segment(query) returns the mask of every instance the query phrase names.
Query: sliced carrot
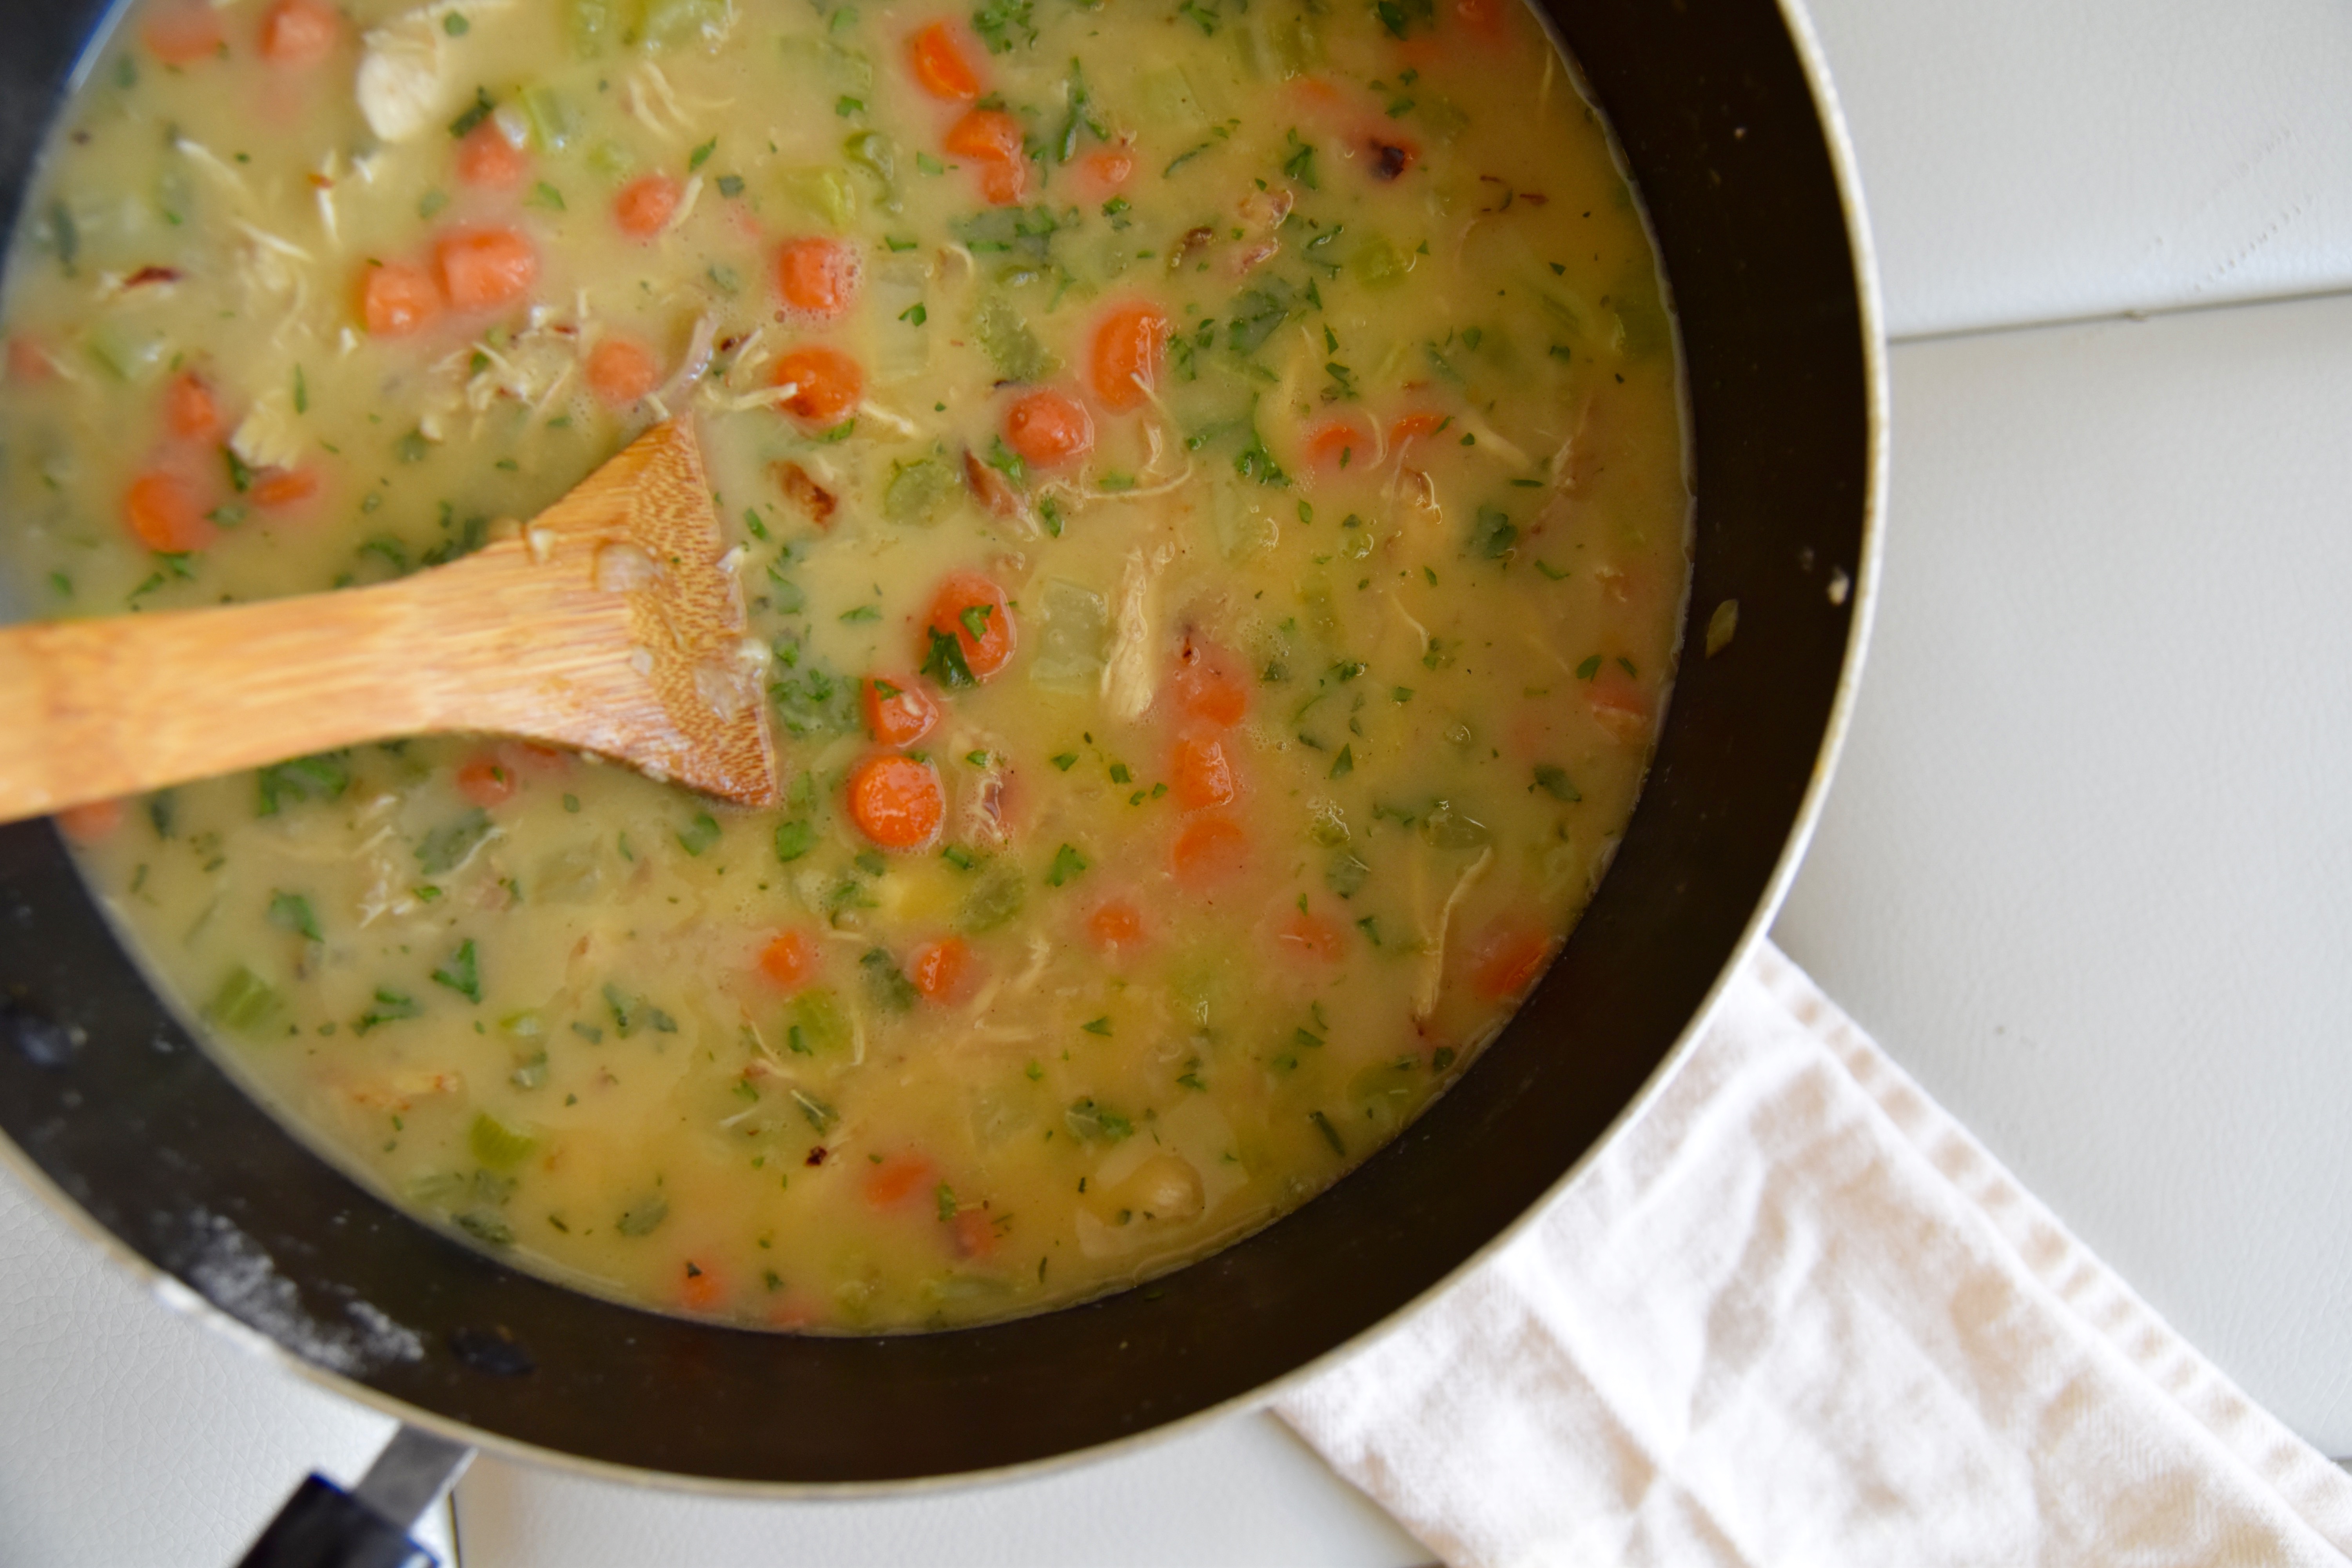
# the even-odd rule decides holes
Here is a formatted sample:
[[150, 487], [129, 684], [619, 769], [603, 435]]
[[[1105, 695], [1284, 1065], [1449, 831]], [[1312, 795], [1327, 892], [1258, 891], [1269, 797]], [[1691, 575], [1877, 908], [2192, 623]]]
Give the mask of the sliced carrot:
[[1132, 301], [1115, 307], [1104, 319], [1094, 337], [1090, 364], [1093, 390], [1104, 405], [1114, 411], [1128, 411], [1140, 405], [1159, 379], [1168, 335], [1167, 315], [1155, 305]]
[[1249, 686], [1240, 660], [1220, 647], [1188, 637], [1180, 651], [1178, 668], [1170, 684], [1180, 710], [1192, 720], [1225, 728], [1239, 724], [1247, 713]]
[[[983, 680], [1000, 671], [1013, 656], [1017, 633], [1002, 587], [982, 574], [965, 572], [950, 577], [936, 595], [927, 624], [928, 631], [956, 636], [968, 668], [974, 677]], [[929, 654], [927, 635], [923, 653]]]
[[1604, 667], [1591, 681], [1588, 698], [1594, 718], [1621, 741], [1635, 740], [1647, 733], [1652, 710], [1649, 696], [1637, 681], [1612, 665]]
[[504, 803], [515, 794], [519, 784], [516, 775], [494, 752], [485, 752], [469, 758], [459, 766], [455, 776], [456, 788], [468, 803], [486, 809]]
[[1130, 951], [1141, 945], [1145, 937], [1145, 926], [1141, 913], [1131, 901], [1122, 899], [1111, 899], [1097, 907], [1088, 917], [1087, 924], [1087, 936], [1096, 947], [1106, 953], [1116, 954]]
[[1390, 442], [1391, 447], [1401, 448], [1411, 440], [1437, 434], [1451, 423], [1450, 418], [1433, 413], [1418, 411], [1404, 415], [1393, 422], [1390, 428]]
[[1234, 879], [1247, 868], [1249, 853], [1248, 837], [1239, 825], [1225, 816], [1203, 816], [1192, 820], [1177, 838], [1171, 857], [1171, 868], [1179, 881], [1196, 890], [1210, 890]]
[[1284, 921], [1276, 934], [1279, 949], [1287, 955], [1335, 964], [1342, 958], [1345, 948], [1344, 932], [1336, 922], [1305, 910], [1293, 910]]
[[862, 266], [857, 250], [849, 242], [823, 237], [801, 237], [784, 241], [778, 253], [777, 281], [787, 306], [818, 319], [830, 320], [844, 314], [855, 303], [862, 280]]
[[979, 79], [962, 48], [945, 23], [935, 23], [917, 32], [908, 42], [910, 65], [918, 84], [930, 96], [947, 101], [971, 101], [979, 96]]
[[961, 995], [971, 974], [971, 954], [970, 944], [961, 937], [951, 935], [918, 948], [908, 968], [908, 975], [921, 994], [935, 1001], [950, 1001]]
[[209, 440], [219, 434], [223, 421], [215, 396], [203, 380], [193, 373], [184, 372], [173, 377], [166, 388], [164, 399], [164, 422], [167, 430], [174, 437], [193, 440]]
[[296, 506], [315, 497], [322, 489], [322, 481], [316, 470], [305, 468], [267, 470], [253, 480], [248, 495], [254, 503], [265, 509], [280, 510]]
[[151, 550], [175, 554], [203, 549], [215, 541], [217, 530], [204, 515], [203, 504], [192, 485], [178, 474], [158, 469], [135, 478], [125, 496], [125, 519], [133, 535]]
[[363, 276], [362, 290], [362, 314], [365, 327], [372, 335], [388, 337], [404, 336], [419, 331], [439, 314], [443, 305], [440, 291], [431, 276], [420, 268], [399, 263], [384, 263], [369, 267]]
[[683, 184], [670, 174], [657, 172], [643, 175], [625, 185], [614, 199], [614, 220], [625, 233], [640, 239], [655, 237], [669, 224], [683, 196]]
[[776, 936], [762, 948], [758, 960], [759, 968], [768, 978], [789, 991], [796, 991], [811, 984], [822, 973], [823, 952], [817, 938], [803, 931], [792, 929]]
[[1359, 464], [1369, 465], [1374, 457], [1372, 437], [1359, 422], [1343, 417], [1325, 420], [1307, 432], [1306, 448], [1308, 463], [1318, 468], [1336, 473]]
[[1124, 187], [1134, 173], [1135, 160], [1132, 151], [1125, 145], [1095, 150], [1081, 162], [1097, 193], [1107, 195]]
[[853, 822], [877, 846], [896, 850], [925, 847], [936, 837], [944, 814], [944, 796], [937, 773], [929, 763], [896, 752], [867, 757], [854, 769], [847, 782], [847, 803]]
[[772, 384], [779, 387], [789, 386], [795, 389], [782, 400], [782, 407], [805, 424], [821, 429], [835, 426], [856, 408], [863, 394], [863, 373], [856, 361], [842, 352], [825, 346], [809, 346], [793, 350], [780, 357], [772, 374]]
[[167, 65], [184, 66], [220, 54], [226, 46], [218, 11], [205, 0], [172, 0], [150, 13], [142, 25], [140, 37], [151, 53]]
[[459, 180], [470, 185], [494, 190], [511, 190], [520, 186], [528, 172], [529, 161], [522, 150], [510, 142], [496, 120], [485, 120], [457, 143], [457, 170]]
[[1093, 418], [1083, 405], [1061, 392], [1045, 389], [1030, 393], [1015, 401], [1005, 414], [1004, 435], [1010, 447], [1033, 467], [1052, 468], [1086, 454], [1094, 446]]
[[278, 0], [264, 16], [258, 46], [263, 58], [274, 65], [299, 69], [320, 64], [332, 53], [341, 36], [342, 23], [339, 14], [322, 0]]
[[961, 1258], [975, 1260], [986, 1258], [995, 1251], [996, 1237], [993, 1226], [986, 1210], [980, 1208], [961, 1209], [953, 1215], [949, 1227], [955, 1250]]
[[6, 348], [6, 373], [8, 381], [16, 384], [39, 384], [57, 379], [57, 365], [45, 347], [29, 337], [20, 335], [9, 338]]
[[689, 1259], [682, 1265], [683, 1277], [678, 1294], [679, 1302], [688, 1310], [707, 1312], [716, 1310], [726, 1293], [720, 1276], [707, 1265]]
[[570, 773], [573, 765], [574, 754], [559, 748], [534, 742], [509, 741], [500, 742], [496, 749], [499, 757], [519, 773], [526, 775], [558, 776]]
[[125, 818], [125, 806], [120, 798], [90, 802], [57, 813], [54, 819], [58, 828], [71, 843], [86, 847], [100, 842], [120, 829]]
[[1455, 0], [1455, 15], [1476, 33], [1491, 37], [1500, 35], [1505, 16], [1504, 0]]
[[982, 195], [992, 205], [1003, 205], [1019, 204], [1026, 191], [1026, 170], [1023, 133], [1020, 122], [1009, 114], [995, 110], [974, 110], [960, 120], [944, 139], [945, 150], [951, 155], [972, 164], [978, 172]]
[[1213, 737], [1192, 735], [1178, 740], [1169, 763], [1173, 794], [1183, 810], [1193, 811], [1232, 803], [1239, 792], [1235, 772], [1221, 741]]
[[609, 336], [599, 342], [587, 359], [586, 374], [590, 386], [604, 403], [616, 408], [635, 404], [656, 389], [660, 380], [660, 367], [652, 352], [635, 340], [621, 336]]
[[938, 707], [931, 698], [910, 680], [877, 678], [861, 681], [861, 698], [866, 727], [873, 738], [881, 744], [897, 747], [909, 746], [930, 731], [938, 717]]
[[463, 312], [486, 310], [510, 303], [527, 294], [538, 280], [539, 257], [530, 239], [516, 230], [494, 228], [463, 231], [444, 237], [435, 248], [444, 294], [452, 307]]
[[877, 1209], [897, 1207], [919, 1193], [927, 1194], [937, 1183], [937, 1167], [927, 1158], [914, 1154], [895, 1154], [869, 1169], [863, 1184], [866, 1201]]
[[1543, 972], [1554, 950], [1550, 934], [1518, 918], [1506, 916], [1470, 944], [1467, 954], [1472, 983], [1482, 995], [1494, 1000], [1516, 997], [1528, 990]]

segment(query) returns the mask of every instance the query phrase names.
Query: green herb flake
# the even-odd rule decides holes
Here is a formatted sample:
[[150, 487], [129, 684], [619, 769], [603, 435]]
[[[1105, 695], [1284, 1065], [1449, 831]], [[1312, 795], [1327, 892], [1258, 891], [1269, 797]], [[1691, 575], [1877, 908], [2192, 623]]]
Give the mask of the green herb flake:
[[1086, 1032], [1099, 1037], [1108, 1037], [1112, 1035], [1112, 1024], [1106, 1015], [1088, 1021], [1079, 1026]]
[[699, 857], [718, 842], [723, 834], [720, 825], [709, 812], [698, 812], [686, 827], [677, 831], [675, 837], [689, 856]]
[[389, 1022], [414, 1018], [421, 1015], [422, 1009], [413, 996], [379, 986], [373, 993], [373, 1005], [354, 1022], [354, 1033], [362, 1035]]
[[1079, 760], [1076, 752], [1064, 752], [1051, 757], [1048, 761], [1058, 770], [1066, 773]]
[[1334, 761], [1328, 776], [1332, 779], [1343, 778], [1352, 773], [1354, 766], [1351, 745], [1343, 745], [1342, 751]]
[[1059, 888], [1088, 868], [1088, 861], [1072, 846], [1065, 842], [1057, 848], [1045, 879], [1048, 885]]
[[1540, 788], [1558, 800], [1571, 804], [1580, 802], [1582, 796], [1565, 772], [1558, 766], [1548, 764], [1538, 764], [1533, 770], [1534, 787]]
[[300, 894], [275, 893], [268, 909], [268, 920], [271, 925], [301, 936], [312, 942], [323, 940], [315, 914], [307, 898]]

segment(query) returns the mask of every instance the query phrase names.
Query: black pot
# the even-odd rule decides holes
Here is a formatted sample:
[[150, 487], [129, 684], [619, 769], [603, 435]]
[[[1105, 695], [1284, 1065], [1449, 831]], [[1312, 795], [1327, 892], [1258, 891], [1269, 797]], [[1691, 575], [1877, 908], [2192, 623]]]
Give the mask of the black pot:
[[[1410, 1306], [1489, 1248], [1570, 1173], [1655, 1077], [1779, 901], [1818, 802], [1860, 654], [1867, 584], [1880, 437], [1876, 339], [1859, 219], [1805, 55], [1775, 0], [1549, 0], [1552, 20], [1616, 132], [1654, 222], [1684, 331], [1698, 474], [1696, 574], [1682, 670], [1648, 788], [1598, 898], [1525, 1010], [1459, 1083], [1393, 1143], [1305, 1208], [1241, 1244], [1142, 1289], [999, 1327], [884, 1338], [795, 1338], [652, 1315], [551, 1285], [454, 1243], [384, 1205], [278, 1128], [215, 1067], [120, 949], [47, 823], [0, 827], [0, 1122], [20, 1163], [137, 1258], [267, 1335], [328, 1384], [466, 1441], [709, 1481], [846, 1485], [1003, 1470], [1099, 1447], [1256, 1394]], [[0, 58], [0, 215], [14, 216], [46, 125], [107, 5], [100, 0], [9, 5], [12, 45]], [[1724, 599], [1738, 600], [1738, 637], [1718, 657], [1703, 656], [1708, 617]]]

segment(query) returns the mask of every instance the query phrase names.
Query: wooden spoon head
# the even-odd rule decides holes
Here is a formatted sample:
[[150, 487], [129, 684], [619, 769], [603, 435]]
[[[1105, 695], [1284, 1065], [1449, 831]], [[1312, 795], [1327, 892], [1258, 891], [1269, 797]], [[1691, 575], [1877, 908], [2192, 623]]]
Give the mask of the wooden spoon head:
[[495, 587], [509, 622], [561, 642], [523, 653], [492, 727], [597, 752], [719, 797], [748, 805], [773, 805], [782, 794], [764, 692], [765, 649], [748, 637], [741, 588], [723, 540], [691, 422], [683, 416], [651, 428], [509, 541], [451, 569], [479, 571], [474, 592]]

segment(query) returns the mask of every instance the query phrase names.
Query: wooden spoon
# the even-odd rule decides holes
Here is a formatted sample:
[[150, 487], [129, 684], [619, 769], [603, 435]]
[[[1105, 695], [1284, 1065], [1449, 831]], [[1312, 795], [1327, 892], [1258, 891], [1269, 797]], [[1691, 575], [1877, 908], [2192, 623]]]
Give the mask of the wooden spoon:
[[358, 743], [438, 731], [499, 732], [589, 750], [742, 805], [773, 805], [780, 794], [756, 646], [747, 642], [741, 588], [730, 569], [692, 426], [681, 418], [652, 428], [520, 531], [453, 563], [377, 586], [239, 605], [0, 629], [0, 822]]

